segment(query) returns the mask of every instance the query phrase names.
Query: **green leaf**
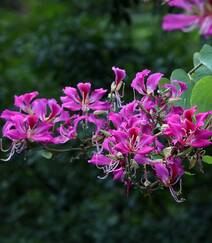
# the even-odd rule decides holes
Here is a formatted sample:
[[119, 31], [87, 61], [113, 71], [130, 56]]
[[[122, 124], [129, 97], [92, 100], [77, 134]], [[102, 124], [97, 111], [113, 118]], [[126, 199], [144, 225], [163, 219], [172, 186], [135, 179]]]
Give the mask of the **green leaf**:
[[182, 81], [187, 83], [190, 82], [189, 76], [188, 75], [185, 70], [181, 69], [177, 69], [173, 71], [171, 75], [171, 78], [169, 79], [173, 80], [177, 80]]
[[50, 151], [44, 150], [41, 151], [41, 156], [45, 158], [46, 159], [51, 159], [53, 155]]
[[181, 106], [183, 106], [185, 108], [189, 108], [190, 106], [190, 98], [191, 94], [194, 84], [190, 79], [188, 75], [185, 71], [186, 70], [181, 69], [177, 69], [173, 71], [171, 75], [171, 80], [177, 80], [185, 82], [187, 84], [188, 88], [182, 95], [181, 98], [181, 100], [176, 102], [176, 105]]
[[161, 78], [159, 82], [159, 88], [162, 88], [163, 85], [171, 82], [170, 81], [170, 80], [166, 78]]
[[212, 156], [206, 155], [204, 156], [203, 157], [203, 162], [207, 163], [208, 164], [212, 164]]
[[212, 47], [209, 45], [205, 44], [201, 50], [199, 54], [199, 58], [200, 62], [206, 66], [206, 67], [212, 71]]
[[[194, 82], [196, 82], [206, 76], [212, 75], [212, 70], [209, 69], [205, 63], [205, 62], [200, 61], [202, 60], [201, 58], [205, 59], [201, 55], [204, 55], [204, 53], [205, 49], [204, 51], [205, 45], [202, 50], [201, 49], [201, 54], [200, 53], [200, 52], [198, 52], [194, 53], [193, 58], [193, 62], [195, 67], [196, 66], [201, 63], [203, 64], [203, 65], [196, 70], [192, 75], [192, 78]], [[212, 58], [211, 61], [212, 63]]]
[[207, 76], [208, 76], [212, 75], [212, 71], [205, 66], [204, 65], [202, 66], [196, 70], [194, 74], [193, 73], [192, 78], [195, 84], [198, 80], [199, 80]]
[[199, 113], [200, 112], [204, 112], [208, 111], [212, 109], [212, 99], [211, 95], [212, 85], [212, 76], [207, 76], [198, 81], [195, 85], [192, 91], [191, 98], [190, 100], [191, 106], [197, 105]]

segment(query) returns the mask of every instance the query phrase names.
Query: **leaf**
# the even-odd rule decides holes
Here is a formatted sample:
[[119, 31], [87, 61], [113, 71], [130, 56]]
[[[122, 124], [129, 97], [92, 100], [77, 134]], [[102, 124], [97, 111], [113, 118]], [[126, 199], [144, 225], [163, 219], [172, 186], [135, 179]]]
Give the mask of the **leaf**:
[[[201, 62], [200, 58], [200, 54], [199, 52], [195, 52], [193, 56], [193, 60], [194, 66], [196, 66], [201, 63], [203, 64], [203, 65], [196, 70], [192, 75], [192, 79], [195, 83], [199, 80], [206, 76], [212, 75], [212, 70], [210, 70], [206, 65]], [[212, 60], [211, 61], [212, 63]]]
[[211, 95], [212, 85], [212, 76], [207, 76], [198, 81], [195, 85], [192, 91], [191, 98], [190, 100], [191, 106], [197, 105], [198, 109], [199, 112], [203, 112], [210, 111], [212, 108], [212, 99]]
[[173, 71], [171, 75], [171, 78], [169, 79], [173, 80], [177, 80], [182, 81], [187, 83], [190, 82], [189, 76], [188, 75], [185, 70], [181, 69], [177, 69]]
[[181, 98], [181, 100], [176, 102], [175, 105], [182, 106], [185, 108], [190, 108], [190, 98], [191, 94], [194, 84], [190, 79], [188, 75], [185, 71], [186, 70], [181, 69], [177, 69], [173, 71], [171, 75], [171, 80], [177, 80], [185, 82], [187, 84], [188, 88], [182, 95]]
[[200, 49], [199, 58], [200, 62], [206, 66], [206, 67], [212, 71], [212, 47], [209, 45], [205, 44], [201, 50]]
[[165, 78], [161, 78], [159, 82], [159, 88], [162, 88], [163, 85], [169, 83], [170, 83], [169, 79]]
[[195, 84], [198, 80], [199, 80], [205, 77], [205, 76], [209, 76], [212, 75], [212, 71], [205, 66], [204, 65], [202, 66], [196, 70], [192, 76], [192, 78]]
[[51, 159], [53, 155], [50, 151], [45, 150], [41, 150], [41, 156], [45, 158], [46, 159]]
[[203, 156], [203, 157], [202, 161], [208, 164], [212, 164], [212, 156], [207, 155]]

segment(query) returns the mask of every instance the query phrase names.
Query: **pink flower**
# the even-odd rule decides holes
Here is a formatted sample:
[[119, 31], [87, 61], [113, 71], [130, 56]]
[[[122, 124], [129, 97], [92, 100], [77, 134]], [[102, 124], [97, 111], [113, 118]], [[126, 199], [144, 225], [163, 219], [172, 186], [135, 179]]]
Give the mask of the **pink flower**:
[[[151, 71], [146, 69], [141, 72], [138, 72], [136, 75], [136, 76], [132, 82], [131, 87], [137, 91], [139, 93], [143, 95], [150, 95], [154, 93], [154, 92], [157, 88], [159, 82], [163, 75], [164, 74], [159, 73], [155, 73], [150, 75], [150, 73]], [[144, 80], [147, 78], [147, 81]]]
[[97, 153], [92, 156], [91, 160], [90, 160], [87, 162], [96, 165], [98, 168], [102, 169], [106, 176], [110, 173], [113, 173], [113, 176], [114, 180], [121, 180], [121, 182], [124, 178], [125, 171], [124, 166], [124, 161], [121, 160], [121, 159], [114, 157], [115, 158], [110, 158], [104, 155], [100, 154]]
[[169, 90], [169, 92], [166, 92], [166, 96], [168, 96], [169, 100], [169, 101], [176, 100], [180, 99], [180, 96], [186, 91], [188, 87], [187, 87], [186, 83], [185, 83], [181, 81], [175, 80], [171, 80], [171, 83], [169, 84], [164, 84], [163, 87], [164, 88]]
[[184, 13], [180, 14], [168, 14], [168, 15], [164, 17], [163, 24], [163, 29], [167, 31], [170, 31], [179, 29], [184, 31], [188, 31], [196, 27], [200, 28], [200, 33], [205, 36], [208, 36], [212, 34], [212, 1], [210, 0], [189, 0], [191, 1], [185, 0], [170, 0], [168, 3], [170, 6], [180, 8], [184, 10]]
[[112, 112], [108, 115], [108, 119], [112, 122], [114, 126], [117, 130], [124, 129], [128, 130], [129, 129], [132, 127], [138, 127], [142, 128], [143, 126], [149, 124], [150, 126], [149, 120], [144, 112], [140, 111], [138, 108], [138, 104], [140, 104], [136, 101], [133, 101], [123, 106], [119, 113]]
[[115, 91], [119, 91], [121, 87], [123, 79], [126, 77], [126, 71], [117, 67], [112, 67], [113, 72], [114, 70], [115, 76], [115, 80], [114, 87]]
[[184, 174], [184, 170], [182, 166], [182, 162], [181, 162], [180, 158], [170, 157], [165, 161], [159, 162], [153, 162], [152, 165], [155, 170], [157, 176], [162, 182], [165, 186], [171, 186], [178, 182], [178, 181], [182, 176]]
[[79, 92], [75, 88], [71, 87], [67, 87], [63, 90], [66, 95], [67, 96], [61, 97], [62, 104], [63, 102], [63, 107], [68, 109], [72, 111], [78, 111], [82, 110], [83, 112], [87, 112], [90, 110], [107, 110], [110, 108], [110, 104], [108, 102], [100, 101], [100, 100], [107, 91], [101, 88], [99, 89], [95, 89], [90, 95], [91, 84], [89, 83], [80, 83], [77, 85]]
[[76, 129], [75, 120], [78, 119], [78, 116], [74, 115], [70, 117], [68, 115], [64, 120], [64, 121], [57, 130], [57, 131], [59, 135], [53, 139], [55, 144], [65, 143], [73, 139], [76, 139], [77, 137]]
[[38, 117], [41, 121], [51, 122], [55, 123], [63, 120], [69, 117], [68, 112], [64, 111], [60, 106], [55, 99], [48, 99], [50, 100], [44, 99], [37, 99], [32, 103], [32, 107], [31, 109], [33, 114]]
[[123, 180], [126, 168], [125, 167], [129, 155], [133, 159], [139, 156], [145, 159], [145, 156], [155, 149], [152, 144], [156, 137], [149, 135], [143, 134], [141, 129], [137, 127], [133, 127], [128, 130], [124, 131], [118, 130], [109, 130], [111, 136], [105, 139], [102, 144], [102, 148], [100, 151], [93, 155], [92, 159], [88, 162], [96, 165], [101, 168], [106, 175], [113, 173], [115, 179], [119, 179]]
[[16, 115], [11, 118], [11, 120], [6, 123], [3, 128], [3, 136], [8, 138], [14, 141], [23, 140], [28, 140], [32, 142], [52, 143], [53, 139], [50, 129], [53, 128], [51, 124], [44, 123], [39, 121], [37, 117], [33, 115], [26, 116], [24, 119], [22, 115]]
[[148, 154], [150, 152], [154, 150], [155, 149], [151, 145], [154, 140], [154, 136], [143, 134], [142, 135], [141, 129], [136, 127], [132, 127], [127, 131], [115, 131], [115, 130], [111, 132], [116, 141], [116, 144], [114, 144], [114, 149], [119, 152], [126, 155], [127, 154], [134, 153], [142, 155]]
[[172, 141], [174, 145], [178, 145], [177, 144], [181, 147], [188, 146], [199, 148], [200, 147], [206, 147], [212, 144], [210, 140], [211, 135], [212, 137], [212, 132], [204, 128], [205, 121], [208, 116], [209, 116], [209, 112], [204, 113], [200, 113], [196, 115], [195, 116], [196, 108], [194, 107], [192, 108], [184, 111], [182, 115], [177, 114], [173, 114], [169, 116], [167, 116], [167, 123], [168, 127], [164, 130], [164, 134], [168, 136], [172, 137]]
[[24, 94], [19, 96], [15, 96], [15, 101], [14, 103], [16, 107], [20, 108], [20, 110], [30, 114], [32, 112], [31, 109], [31, 105], [32, 101], [40, 94], [36, 91], [30, 93], [26, 93]]

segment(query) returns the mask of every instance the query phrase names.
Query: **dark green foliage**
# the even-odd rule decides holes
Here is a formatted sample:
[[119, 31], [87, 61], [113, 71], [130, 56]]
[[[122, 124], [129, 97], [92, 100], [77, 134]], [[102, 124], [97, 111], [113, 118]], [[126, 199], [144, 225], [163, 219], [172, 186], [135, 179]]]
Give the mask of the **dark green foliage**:
[[[0, 243], [25, 243], [80, 242], [112, 243], [121, 242], [125, 243], [150, 242], [177, 243], [181, 242], [206, 243], [212, 241], [211, 223], [212, 221], [211, 166], [205, 163], [205, 174], [201, 175], [194, 171], [195, 176], [187, 176], [184, 187], [186, 202], [182, 204], [176, 204], [167, 191], [159, 191], [150, 197], [140, 194], [136, 191], [132, 191], [127, 199], [124, 187], [120, 183], [115, 183], [109, 178], [102, 180], [96, 179], [101, 172], [87, 163], [88, 158], [85, 154], [76, 152], [57, 154], [53, 153], [53, 159], [49, 159], [49, 154], [42, 154], [39, 149], [35, 148], [25, 154], [15, 156], [11, 162], [1, 162], [0, 173]], [[140, 1], [72, 0], [33, 0], [19, 1], [21, 7], [14, 9], [11, 4], [16, 1], [4, 1], [0, 9], [1, 20], [0, 25], [0, 102], [1, 110], [7, 107], [12, 107], [13, 95], [34, 90], [38, 90], [42, 96], [53, 97], [60, 97], [62, 86], [75, 84], [79, 81], [92, 81], [96, 87], [109, 87], [113, 78], [111, 67], [115, 65], [125, 68], [128, 74], [127, 81], [128, 86], [136, 71], [147, 68], [157, 71], [165, 72], [168, 78], [174, 69], [181, 68], [188, 70], [193, 67], [192, 56], [195, 51], [199, 51], [201, 42], [197, 33], [164, 33], [160, 26], [162, 14], [167, 9], [154, 3], [145, 5]], [[130, 21], [130, 25], [125, 24]]]

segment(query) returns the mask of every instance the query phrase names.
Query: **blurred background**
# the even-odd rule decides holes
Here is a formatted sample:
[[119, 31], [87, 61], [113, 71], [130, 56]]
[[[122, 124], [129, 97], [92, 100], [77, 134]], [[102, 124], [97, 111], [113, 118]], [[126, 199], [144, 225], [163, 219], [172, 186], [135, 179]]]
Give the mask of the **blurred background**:
[[[35, 90], [39, 91], [41, 96], [58, 98], [62, 93], [61, 89], [66, 85], [74, 85], [79, 81], [91, 81], [95, 87], [102, 87], [109, 88], [114, 78], [111, 68], [114, 65], [126, 69], [128, 85], [136, 72], [146, 68], [156, 71], [164, 72], [168, 78], [174, 68], [183, 68], [187, 71], [193, 67], [192, 56], [195, 51], [199, 51], [203, 43], [212, 41], [201, 39], [197, 32], [185, 33], [180, 32], [166, 33], [161, 29], [162, 16], [170, 10], [165, 6], [161, 6], [160, 1], [150, 1], [144, 4], [141, 0], [17, 0], [0, 0], [0, 105], [1, 111], [6, 107], [11, 108], [13, 104], [13, 95]], [[44, 159], [39, 152], [33, 152], [16, 156], [10, 162], [1, 162], [0, 167], [0, 243], [47, 243], [62, 242], [85, 243], [90, 242], [94, 243], [139, 242], [145, 243], [160, 242], [166, 243], [197, 242], [212, 242], [212, 197], [211, 188], [212, 168], [206, 165], [204, 175], [198, 173], [194, 176], [187, 176], [184, 181], [184, 195], [188, 200], [182, 204], [177, 204], [166, 190], [157, 192], [150, 196], [141, 195], [138, 191], [132, 191], [128, 197], [122, 184], [117, 182], [113, 182], [111, 178], [104, 180], [97, 179], [99, 172], [95, 167], [88, 165], [85, 155], [66, 153], [54, 156], [52, 160]]]

